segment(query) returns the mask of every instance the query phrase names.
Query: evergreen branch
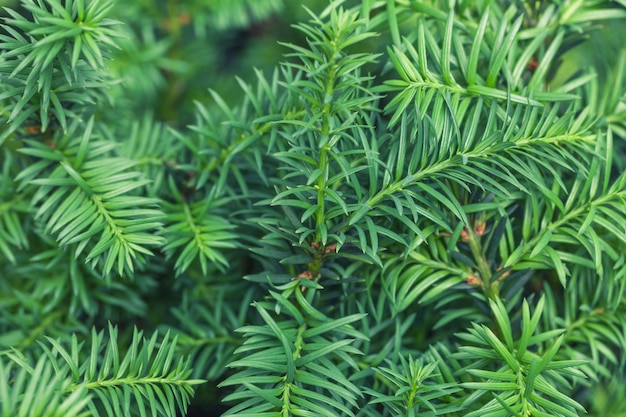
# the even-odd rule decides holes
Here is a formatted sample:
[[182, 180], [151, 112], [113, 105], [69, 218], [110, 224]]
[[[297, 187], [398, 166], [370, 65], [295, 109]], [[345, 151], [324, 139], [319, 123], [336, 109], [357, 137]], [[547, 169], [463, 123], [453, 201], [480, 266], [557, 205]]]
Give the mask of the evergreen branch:
[[[606, 378], [612, 378], [611, 367], [621, 367], [624, 360], [620, 355], [613, 354], [626, 345], [626, 340], [623, 336], [623, 330], [626, 325], [623, 314], [624, 304], [620, 297], [616, 295], [615, 288], [619, 288], [624, 284], [615, 282], [613, 277], [603, 277], [599, 280], [597, 273], [592, 269], [575, 264], [571, 269], [568, 285], [575, 294], [561, 301], [555, 300], [555, 292], [548, 290], [546, 294], [552, 307], [548, 314], [556, 313], [557, 307], [562, 309], [562, 319], [557, 319], [554, 324], [565, 327], [564, 340], [564, 356], [573, 359], [584, 359], [589, 362], [580, 370], [591, 376], [594, 382]], [[623, 265], [616, 275], [623, 275]], [[594, 384], [590, 381], [587, 385]]]
[[[571, 171], [574, 164], [584, 171], [589, 160], [589, 146], [597, 143], [596, 136], [585, 131], [580, 120], [575, 124], [568, 112], [560, 118], [555, 118], [557, 107], [544, 109], [541, 113], [534, 112], [520, 121], [520, 110], [523, 106], [517, 107], [506, 118], [506, 129], [500, 126], [495, 108], [490, 110], [486, 128], [479, 129], [482, 106], [477, 106], [472, 114], [464, 115], [463, 101], [455, 97], [450, 100], [448, 110], [443, 110], [439, 120], [422, 119], [421, 127], [412, 138], [406, 127], [411, 117], [403, 115], [399, 129], [399, 141], [387, 148], [390, 152], [384, 172], [386, 185], [370, 195], [366, 195], [356, 204], [347, 206], [349, 214], [347, 222], [341, 225], [344, 233], [391, 202], [396, 209], [385, 211], [399, 221], [403, 221], [403, 206], [412, 213], [414, 226], [410, 229], [423, 241], [426, 237], [418, 223], [421, 217], [451, 233], [455, 225], [445, 212], [450, 213], [464, 224], [469, 225], [465, 210], [458, 199], [449, 192], [446, 181], [451, 181], [466, 189], [470, 187], [491, 193], [504, 201], [511, 201], [514, 191], [529, 193], [535, 190], [556, 202], [555, 194], [546, 183], [546, 178], [552, 178], [564, 187], [560, 178], [563, 170]], [[378, 173], [370, 168], [369, 181], [376, 182]], [[465, 122], [464, 132], [459, 132], [455, 127]], [[411, 155], [405, 156], [405, 149], [413, 148]], [[365, 247], [361, 241], [361, 250]]]
[[[23, 7], [32, 14], [32, 21], [8, 8], [4, 27], [9, 34], [0, 36], [0, 50], [4, 59], [0, 66], [1, 79], [13, 87], [0, 94], [2, 100], [11, 99], [9, 122], [13, 123], [11, 129], [0, 138], [3, 140], [27, 119], [38, 112], [40, 117], [40, 131], [45, 132], [51, 120], [49, 112], [53, 114], [64, 130], [68, 129], [67, 116], [73, 115], [69, 108], [69, 104], [83, 105], [90, 102], [89, 97], [99, 87], [103, 87], [104, 49], [117, 46], [113, 39], [119, 35], [111, 26], [118, 23], [106, 18], [106, 14], [113, 5], [109, 0], [96, 0], [73, 5], [70, 1], [63, 4], [58, 0], [48, 0], [37, 2], [33, 0], [22, 0]], [[78, 94], [90, 86], [91, 92], [86, 96]], [[34, 97], [39, 104], [32, 104]]]
[[[552, 242], [575, 242], [586, 249], [592, 261], [591, 265], [601, 277], [604, 273], [602, 255], [607, 254], [614, 259], [618, 257], [614, 250], [617, 242], [621, 245], [626, 244], [626, 232], [615, 226], [626, 220], [621, 210], [615, 208], [623, 206], [626, 196], [623, 189], [626, 184], [625, 176], [621, 175], [611, 184], [610, 179], [610, 162], [613, 157], [612, 138], [610, 129], [605, 142], [605, 158], [596, 158], [590, 166], [588, 175], [579, 175], [568, 192], [566, 201], [542, 208], [550, 212], [553, 220], [541, 225], [527, 217], [523, 229], [523, 242], [506, 258], [505, 267], [510, 267], [524, 259], [534, 259], [552, 264], [556, 268], [560, 281], [565, 287], [566, 279], [566, 269], [556, 253], [548, 245]], [[530, 195], [528, 203], [538, 209], [541, 205]], [[607, 232], [612, 239], [599, 237], [599, 230]], [[576, 262], [585, 265], [585, 261], [570, 257], [570, 262]], [[603, 141], [599, 140], [597, 150], [601, 153]]]
[[36, 162], [17, 176], [22, 188], [28, 184], [38, 187], [31, 203], [39, 206], [34, 218], [45, 223], [45, 232], [54, 235], [60, 247], [74, 245], [76, 258], [90, 245], [90, 250], [86, 257], [86, 262], [91, 262], [92, 266], [100, 264], [104, 275], [108, 275], [115, 266], [118, 273], [123, 274], [124, 270], [133, 271], [135, 261], [143, 262], [143, 256], [152, 254], [146, 247], [161, 245], [164, 240], [150, 232], [161, 227], [161, 211], [152, 208], [159, 201], [151, 198], [128, 195], [148, 182], [142, 179], [140, 173], [127, 171], [136, 164], [128, 159], [116, 157], [101, 158], [113, 149], [114, 143], [92, 139], [92, 118], [81, 138], [76, 138], [71, 134], [62, 138], [55, 149], [35, 141], [25, 141], [29, 146], [19, 150], [24, 154], [37, 158]]
[[[555, 269], [562, 285], [566, 286], [570, 272], [566, 264], [574, 264], [593, 269], [600, 277], [605, 274], [604, 256], [617, 261], [616, 245], [626, 244], [624, 231], [614, 225], [625, 223], [626, 219], [616, 207], [621, 207], [624, 200], [623, 189], [624, 181], [623, 174], [611, 184], [608, 180], [610, 174], [606, 168], [612, 158], [611, 134], [609, 130], [604, 159], [597, 155], [591, 162], [586, 173], [579, 171], [578, 177], [572, 188], [560, 190], [565, 194], [566, 200], [559, 196], [560, 192], [553, 192], [549, 202], [540, 203], [537, 194], [528, 194], [525, 198], [524, 218], [515, 226], [523, 231], [521, 238], [509, 235], [508, 244], [501, 248], [501, 259], [496, 259], [489, 254], [504, 236], [503, 230], [489, 242], [485, 238], [486, 221], [482, 219], [471, 226], [461, 222], [454, 230], [447, 243], [451, 255], [439, 255], [425, 248], [426, 255], [416, 251], [409, 253], [416, 263], [403, 261], [405, 268], [394, 268], [389, 277], [390, 291], [396, 312], [404, 310], [418, 298], [422, 304], [442, 297], [448, 288], [466, 281], [473, 286], [481, 287], [489, 299], [498, 292], [498, 286], [513, 279], [507, 276], [510, 270], [540, 269]], [[514, 198], [503, 198], [490, 206], [483, 205], [483, 209], [503, 211], [517, 202], [519, 196]], [[566, 254], [562, 245], [578, 245], [586, 250], [586, 255], [575, 253]], [[472, 255], [471, 260], [456, 250], [459, 244], [468, 246]], [[597, 139], [597, 152], [601, 153], [603, 140]], [[464, 212], [470, 213], [474, 208], [470, 205], [463, 207]], [[437, 326], [447, 323], [453, 316], [449, 316]], [[455, 261], [461, 265], [458, 269], [451, 266]], [[614, 238], [608, 239], [602, 229]], [[495, 219], [507, 220], [498, 214]], [[430, 241], [430, 248], [434, 247], [435, 242]], [[434, 260], [443, 256], [439, 263]], [[392, 258], [389, 265], [397, 260]]]
[[[43, 354], [34, 366], [31, 360], [17, 351], [6, 354], [10, 367], [13, 363], [19, 368], [18, 377], [4, 391], [2, 395], [16, 399], [24, 397], [20, 411], [30, 407], [34, 410], [42, 410], [46, 405], [45, 400], [53, 395], [52, 409], [44, 415], [61, 415], [63, 409], [71, 409], [74, 415], [90, 415], [94, 416], [145, 415], [148, 411], [153, 415], [176, 416], [176, 408], [184, 413], [193, 393], [193, 386], [205, 381], [188, 379], [190, 372], [187, 361], [174, 359], [177, 338], [171, 339], [167, 333], [157, 346], [158, 336], [157, 332], [148, 340], [142, 337], [142, 332], [135, 329], [132, 340], [125, 356], [120, 355], [116, 328], [109, 324], [109, 338], [105, 341], [104, 332], [92, 331], [92, 339], [88, 354], [82, 350], [83, 345], [78, 343], [76, 335], [72, 337], [69, 350], [60, 341], [47, 337], [47, 343], [39, 342]], [[41, 390], [41, 397], [32, 397], [35, 389]], [[28, 376], [31, 380], [28, 386], [23, 385]], [[20, 403], [14, 400], [15, 408]], [[12, 402], [6, 401], [9, 408]], [[130, 398], [134, 404], [132, 409]]]
[[[531, 316], [529, 304], [524, 300], [522, 311], [521, 333], [519, 339], [514, 340], [511, 326], [505, 306], [498, 298], [490, 302], [491, 311], [498, 325], [499, 337], [485, 326], [474, 325], [468, 332], [458, 336], [465, 342], [454, 356], [458, 359], [480, 358], [486, 362], [468, 366], [466, 371], [479, 379], [475, 382], [464, 382], [460, 386], [475, 391], [475, 395], [468, 396], [464, 406], [469, 406], [486, 393], [491, 393], [494, 398], [475, 410], [464, 415], [475, 417], [488, 414], [499, 415], [514, 413], [521, 415], [544, 412], [573, 417], [584, 411], [583, 407], [575, 401], [562, 394], [556, 387], [566, 383], [563, 377], [568, 374], [576, 375], [575, 367], [583, 365], [584, 361], [559, 361], [554, 359], [563, 341], [562, 335], [540, 353], [533, 353], [528, 347], [552, 340], [563, 331], [554, 330], [550, 332], [535, 334], [543, 312], [544, 298], [538, 302]], [[496, 361], [495, 372], [489, 370]]]
[[446, 383], [440, 384], [432, 380], [438, 364], [434, 363], [425, 365], [411, 357], [407, 359], [401, 356], [399, 366], [387, 359], [388, 367], [377, 367], [375, 371], [388, 387], [391, 395], [385, 395], [376, 391], [371, 391], [372, 399], [369, 404], [382, 403], [386, 409], [398, 415], [425, 415], [430, 412], [434, 415], [442, 415], [459, 411], [457, 406], [447, 407], [441, 401], [441, 397], [447, 397], [462, 389], [453, 383]]
[[220, 251], [220, 249], [236, 248], [236, 235], [230, 231], [235, 228], [225, 217], [209, 213], [215, 209], [227, 203], [227, 199], [218, 200], [208, 199], [194, 203], [187, 202], [184, 196], [179, 192], [171, 180], [170, 189], [178, 204], [164, 203], [164, 209], [166, 213], [165, 224], [162, 234], [168, 242], [163, 249], [166, 253], [168, 258], [172, 257], [182, 247], [182, 251], [178, 254], [175, 268], [178, 275], [184, 272], [196, 258], [199, 260], [203, 274], [208, 274], [208, 261], [222, 270], [228, 266], [228, 261]]
[[[397, 45], [388, 50], [389, 56], [400, 76], [401, 80], [387, 80], [380, 89], [386, 92], [400, 91], [387, 106], [386, 112], [394, 112], [389, 123], [392, 127], [417, 96], [417, 108], [421, 114], [429, 113], [433, 98], [438, 95], [448, 96], [455, 95], [478, 97], [534, 106], [542, 106], [545, 102], [573, 100], [576, 96], [562, 92], [558, 94], [543, 92], [541, 84], [544, 80], [547, 66], [543, 65], [533, 74], [528, 91], [511, 91], [511, 88], [521, 88], [522, 75], [528, 62], [537, 51], [539, 42], [550, 33], [546, 31], [526, 48], [516, 45], [520, 40], [518, 35], [522, 20], [521, 15], [512, 23], [505, 19], [500, 21], [499, 34], [492, 46], [489, 59], [483, 58], [488, 64], [480, 69], [487, 77], [480, 76], [478, 63], [481, 58], [484, 33], [489, 22], [489, 13], [485, 11], [473, 40], [462, 30], [453, 31], [455, 20], [454, 14], [450, 13], [443, 33], [438, 33], [443, 43], [441, 50], [437, 45], [437, 41], [431, 37], [433, 32], [425, 29], [423, 21], [419, 19], [417, 35], [418, 50], [407, 40], [401, 45]], [[540, 58], [544, 62], [552, 62], [562, 39], [562, 32], [552, 42], [545, 56]], [[461, 73], [467, 84], [462, 86], [452, 74], [450, 62], [457, 66], [455, 70]], [[504, 73], [506, 59], [517, 63], [512, 74]], [[496, 80], [505, 78], [510, 87], [498, 88], [501, 83]], [[474, 45], [469, 52], [463, 49], [465, 44]], [[520, 49], [524, 50], [519, 56], [515, 56]], [[454, 49], [457, 55], [451, 55]], [[432, 112], [437, 113], [436, 106]], [[408, 55], [402, 49], [408, 50]]]
[[[307, 299], [314, 293], [315, 284], [309, 281], [293, 281], [281, 287], [282, 293], [271, 292], [272, 298], [286, 319], [276, 321], [268, 312], [275, 306], [266, 302], [254, 304], [264, 323], [259, 326], [245, 326], [239, 329], [247, 340], [235, 353], [241, 358], [230, 363], [229, 367], [244, 368], [222, 382], [220, 386], [238, 385], [238, 389], [226, 397], [224, 401], [247, 400], [229, 410], [225, 415], [247, 415], [253, 413], [265, 413], [264, 415], [285, 415], [307, 413], [329, 416], [352, 415], [360, 390], [348, 380], [343, 371], [335, 363], [335, 358], [351, 362], [348, 355], [359, 354], [358, 350], [351, 346], [355, 337], [361, 339], [365, 336], [348, 325], [364, 317], [358, 314], [333, 320], [327, 317], [312, 306]], [[302, 283], [307, 287], [307, 298], [303, 295]], [[295, 293], [295, 300], [288, 299]]]
[[57, 372], [53, 364], [45, 356], [41, 356], [34, 366], [25, 367], [20, 364], [14, 369], [15, 362], [0, 357], [0, 379], [7, 382], [0, 385], [0, 404], [2, 404], [1, 415], [5, 417], [10, 417], [20, 415], [36, 417], [57, 416], [86, 417], [92, 415], [87, 409], [87, 404], [93, 399], [85, 387], [76, 388], [70, 395], [66, 394], [71, 384], [70, 379]]
[[[376, 96], [366, 93], [353, 97], [348, 86], [357, 86], [368, 79], [359, 75], [358, 69], [374, 60], [364, 54], [348, 54], [346, 48], [374, 36], [372, 32], [361, 31], [365, 22], [357, 19], [357, 14], [334, 9], [330, 12], [328, 25], [323, 22], [310, 12], [315, 26], [301, 24], [296, 26], [310, 37], [310, 50], [289, 44], [303, 64], [289, 64], [289, 66], [306, 73], [313, 71], [319, 74], [313, 81], [305, 80], [282, 84], [289, 90], [296, 94], [307, 98], [307, 112], [312, 119], [293, 124], [314, 128], [311, 136], [306, 135], [302, 137], [307, 143], [296, 138], [296, 144], [290, 151], [274, 154], [297, 168], [307, 164], [306, 170], [312, 172], [307, 181], [307, 186], [284, 191], [271, 200], [273, 205], [294, 204], [307, 209], [303, 220], [311, 216], [315, 224], [314, 242], [327, 245], [329, 232], [327, 200], [340, 205], [342, 200], [329, 185], [330, 177], [330, 165], [343, 135], [341, 131], [354, 123], [354, 112], [360, 113]], [[310, 157], [304, 158], [296, 151], [315, 144]], [[316, 204], [310, 206], [304, 200], [314, 192]], [[296, 194], [300, 203], [293, 200], [286, 201], [285, 197]], [[320, 48], [326, 44], [331, 44], [332, 48]]]

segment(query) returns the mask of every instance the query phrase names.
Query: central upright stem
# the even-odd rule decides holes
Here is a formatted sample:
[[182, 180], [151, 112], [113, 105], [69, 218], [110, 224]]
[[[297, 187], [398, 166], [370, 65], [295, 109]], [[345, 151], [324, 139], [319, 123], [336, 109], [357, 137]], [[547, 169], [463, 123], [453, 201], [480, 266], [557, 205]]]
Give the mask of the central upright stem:
[[316, 242], [326, 245], [327, 232], [322, 232], [323, 227], [325, 227], [325, 194], [326, 184], [328, 180], [328, 153], [331, 149], [329, 144], [330, 126], [330, 119], [332, 111], [332, 104], [335, 80], [335, 73], [337, 65], [333, 54], [328, 70], [328, 78], [323, 98], [321, 135], [320, 140], [319, 158], [318, 169], [322, 172], [316, 181], [317, 195], [316, 228]]
[[467, 230], [468, 238], [467, 242], [473, 255], [476, 266], [479, 272], [482, 283], [483, 293], [490, 299], [494, 299], [498, 296], [499, 290], [498, 292], [497, 282], [492, 282], [493, 274], [491, 270], [491, 267], [483, 255], [482, 251], [482, 247], [480, 242], [480, 238], [468, 224]]

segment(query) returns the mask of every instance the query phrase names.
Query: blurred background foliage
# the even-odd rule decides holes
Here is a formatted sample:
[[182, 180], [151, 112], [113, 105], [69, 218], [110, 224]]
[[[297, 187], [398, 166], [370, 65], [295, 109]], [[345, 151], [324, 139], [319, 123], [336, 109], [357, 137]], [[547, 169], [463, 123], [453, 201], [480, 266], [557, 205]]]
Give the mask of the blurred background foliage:
[[213, 89], [231, 106], [241, 99], [241, 90], [235, 76], [245, 80], [253, 79], [255, 68], [266, 73], [280, 61], [285, 50], [277, 41], [287, 39], [295, 43], [303, 43], [302, 34], [290, 26], [307, 17], [303, 6], [319, 10], [327, 2], [322, 0], [310, 0], [302, 2], [279, 0], [252, 1], [248, 0], [138, 0], [131, 2], [119, 2], [111, 17], [124, 21], [127, 37], [113, 56], [110, 69], [123, 81], [119, 84], [120, 110], [137, 112], [152, 111], [157, 119], [177, 127], [191, 122], [192, 107], [195, 100], [206, 104], [212, 101], [209, 89]]

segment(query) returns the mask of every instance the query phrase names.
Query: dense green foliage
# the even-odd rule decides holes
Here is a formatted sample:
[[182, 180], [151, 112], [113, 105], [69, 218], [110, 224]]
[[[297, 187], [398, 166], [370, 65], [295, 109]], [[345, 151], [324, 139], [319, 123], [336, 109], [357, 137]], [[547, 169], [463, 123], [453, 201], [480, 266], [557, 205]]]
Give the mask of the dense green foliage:
[[626, 22], [625, 1], [450, 1], [386, 0], [289, 2], [278, 0], [207, 0], [114, 2], [110, 0], [23, 0], [6, 8], [0, 39], [0, 416], [165, 416], [213, 410], [224, 401], [223, 416], [433, 416], [466, 417], [626, 415], [626, 367], [626, 39], [615, 35]]

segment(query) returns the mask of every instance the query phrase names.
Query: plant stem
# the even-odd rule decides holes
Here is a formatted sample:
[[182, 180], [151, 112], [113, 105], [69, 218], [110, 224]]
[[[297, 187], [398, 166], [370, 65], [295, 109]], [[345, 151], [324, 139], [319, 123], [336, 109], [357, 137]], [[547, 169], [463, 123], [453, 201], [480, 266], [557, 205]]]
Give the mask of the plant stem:
[[468, 238], [468, 243], [481, 278], [483, 291], [486, 296], [490, 299], [494, 299], [498, 296], [499, 290], [498, 292], [497, 282], [491, 282], [493, 275], [489, 264], [482, 253], [482, 247], [479, 236], [475, 232], [471, 226], [466, 227]]
[[327, 234], [322, 232], [321, 230], [325, 222], [325, 206], [324, 202], [326, 185], [328, 178], [328, 154], [330, 147], [328, 143], [330, 131], [330, 125], [329, 121], [332, 113], [332, 100], [334, 88], [337, 65], [334, 56], [336, 55], [334, 49], [328, 71], [328, 79], [323, 100], [321, 138], [322, 141], [320, 151], [318, 168], [323, 173], [318, 177], [316, 186], [317, 190], [316, 234], [316, 241], [326, 246], [326, 240]]

